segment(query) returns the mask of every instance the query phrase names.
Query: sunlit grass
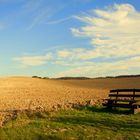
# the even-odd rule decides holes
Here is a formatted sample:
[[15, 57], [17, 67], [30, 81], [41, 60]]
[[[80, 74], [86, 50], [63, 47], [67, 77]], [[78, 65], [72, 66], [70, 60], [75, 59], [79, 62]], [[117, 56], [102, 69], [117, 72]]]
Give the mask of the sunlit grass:
[[2, 128], [0, 130], [0, 139], [3, 140], [8, 140], [6, 139], [12, 140], [16, 140], [15, 139], [19, 140], [21, 139], [26, 140], [30, 139], [35, 140], [47, 139], [56, 140], [93, 140], [91, 139], [100, 140], [106, 140], [104, 139], [117, 140], [130, 139], [139, 140], [140, 138], [140, 114], [134, 115], [126, 111], [119, 111], [109, 112], [101, 107], [85, 107], [87, 108], [82, 108], [78, 110], [74, 109], [75, 110], [61, 110], [57, 112], [45, 113], [41, 113], [31, 114], [29, 115], [25, 113], [20, 114], [17, 118], [17, 119], [12, 121], [8, 123]]

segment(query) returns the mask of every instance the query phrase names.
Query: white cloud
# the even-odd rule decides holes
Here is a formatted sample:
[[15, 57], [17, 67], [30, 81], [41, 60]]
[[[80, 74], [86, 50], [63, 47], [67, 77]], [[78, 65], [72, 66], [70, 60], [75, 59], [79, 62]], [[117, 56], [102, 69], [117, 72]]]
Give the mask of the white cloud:
[[39, 25], [51, 24], [55, 24], [66, 21], [67, 20], [71, 18], [69, 17], [65, 17], [67, 18], [56, 20], [58, 21], [46, 22], [52, 17], [57, 13], [57, 14], [62, 10], [64, 6], [63, 7], [62, 3], [56, 4], [51, 5], [49, 1], [43, 0], [32, 0], [25, 2], [25, 3], [22, 8], [23, 8], [24, 14], [28, 16], [29, 14], [30, 16], [31, 22], [29, 26], [28, 26], [26, 30], [30, 30]]
[[[85, 65], [73, 68], [72, 68], [69, 70], [67, 70], [55, 75], [55, 77], [72, 76], [105, 76], [114, 75], [112, 76], [116, 75], [125, 74], [130, 74], [129, 71], [133, 69], [139, 69], [140, 71], [140, 56], [137, 56], [129, 59], [117, 61], [112, 63], [112, 62], [97, 63], [93, 62], [89, 63], [89, 66], [86, 62]], [[134, 70], [133, 73], [135, 73]]]
[[52, 59], [52, 55], [50, 54], [46, 54], [48, 55], [36, 56], [25, 56], [14, 58], [15, 61], [18, 61], [25, 66], [39, 66], [45, 64]]
[[50, 15], [49, 9], [44, 9], [40, 11], [34, 18], [31, 24], [27, 29], [28, 30], [30, 30], [35, 26], [43, 23]]
[[73, 34], [77, 37], [86, 37], [90, 38], [90, 42], [93, 46], [93, 48], [89, 49], [75, 48], [77, 49], [66, 49], [58, 51], [58, 56], [61, 57], [69, 59], [72, 59], [79, 60], [77, 59], [86, 60], [97, 58], [100, 57], [107, 58], [111, 58], [115, 57], [118, 58], [134, 56], [139, 55], [140, 51], [140, 39], [139, 41], [140, 35], [140, 12], [136, 11], [134, 7], [133, 6], [129, 4], [125, 4], [119, 5], [116, 4], [104, 10], [99, 10], [97, 9], [90, 12], [90, 16], [89, 14], [85, 16], [75, 16], [75, 18], [85, 23], [86, 25], [80, 28], [72, 28], [71, 30]]
[[[82, 49], [77, 54], [76, 49], [71, 49], [67, 50], [67, 53], [71, 54], [71, 58], [73, 58], [76, 60], [83, 60], [83, 64], [85, 60], [89, 60], [89, 66], [86, 62], [84, 66], [81, 66], [77, 65], [77, 67], [72, 68], [69, 70], [61, 73], [56, 76], [68, 76], [72, 75], [74, 76], [83, 75], [81, 76], [88, 75], [107, 74], [108, 72], [108, 75], [115, 73], [117, 74], [126, 73], [132, 69], [133, 69], [133, 73], [135, 73], [135, 68], [140, 69], [140, 56], [139, 58], [140, 52], [140, 12], [135, 10], [135, 9], [132, 5], [128, 4], [122, 4], [120, 5], [116, 4], [107, 8], [103, 10], [98, 9], [90, 11], [89, 13], [83, 16], [75, 16], [75, 18], [79, 20], [84, 23], [85, 23], [85, 26], [78, 28], [72, 28], [71, 30], [73, 34], [77, 37], [86, 37], [90, 39], [90, 43], [94, 47], [90, 49]], [[95, 60], [93, 59], [98, 59], [98, 61], [100, 57], [101, 58], [105, 60], [107, 58], [111, 60], [112, 58], [116, 58], [116, 60], [109, 62], [110, 61], [103, 62], [97, 61], [99, 62], [90, 62], [90, 59]], [[70, 60], [69, 56], [67, 56], [67, 60], [69, 58]]]
[[66, 50], [61, 50], [56, 53], [58, 53], [58, 57], [62, 58], [66, 58], [71, 56], [72, 55], [71, 51], [64, 49]]
[[94, 53], [93, 58], [96, 57], [113, 57], [111, 56], [117, 57], [139, 55], [140, 49], [140, 40], [139, 42], [140, 34], [140, 12], [136, 11], [134, 7], [133, 6], [129, 4], [125, 4], [119, 5], [116, 4], [111, 7], [109, 7], [103, 10], [96, 9], [96, 10], [91, 11], [89, 16], [76, 16], [75, 18], [85, 23], [86, 25], [80, 28], [72, 28], [71, 30], [74, 35], [77, 36], [87, 37], [91, 39], [91, 43], [95, 48], [91, 50]]
[[69, 16], [71, 17], [67, 17], [53, 21], [46, 22], [45, 24], [59, 24], [70, 20], [74, 18], [73, 16]]

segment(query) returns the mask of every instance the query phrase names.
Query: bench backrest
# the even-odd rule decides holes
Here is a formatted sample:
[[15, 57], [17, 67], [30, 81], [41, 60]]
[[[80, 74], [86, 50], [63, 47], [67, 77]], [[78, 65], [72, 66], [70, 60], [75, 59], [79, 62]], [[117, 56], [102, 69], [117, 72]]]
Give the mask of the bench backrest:
[[140, 92], [140, 89], [117, 89], [113, 90], [110, 90], [110, 93], [119, 92]]
[[[110, 97], [114, 97], [118, 98], [119, 97], [123, 98], [124, 97], [129, 97], [133, 98], [134, 101], [134, 98], [137, 98], [135, 97], [140, 98], [140, 93], [140, 89], [116, 89], [114, 90], [110, 90], [109, 98]], [[139, 94], [137, 93], [138, 91], [139, 93]], [[130, 93], [131, 92], [133, 93]], [[120, 93], [121, 93], [121, 94], [120, 95]], [[125, 94], [124, 95], [124, 93], [125, 93]], [[127, 93], [127, 94], [126, 95], [126, 93]]]

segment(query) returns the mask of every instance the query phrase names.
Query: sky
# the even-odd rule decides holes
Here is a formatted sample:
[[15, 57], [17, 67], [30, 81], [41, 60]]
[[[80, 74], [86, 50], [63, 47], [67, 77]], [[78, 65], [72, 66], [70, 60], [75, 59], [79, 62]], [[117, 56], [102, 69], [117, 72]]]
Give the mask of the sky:
[[36, 75], [46, 77], [80, 76], [95, 77], [134, 74], [140, 74], [140, 0], [0, 0], [0, 64], [0, 76], [29, 76]]

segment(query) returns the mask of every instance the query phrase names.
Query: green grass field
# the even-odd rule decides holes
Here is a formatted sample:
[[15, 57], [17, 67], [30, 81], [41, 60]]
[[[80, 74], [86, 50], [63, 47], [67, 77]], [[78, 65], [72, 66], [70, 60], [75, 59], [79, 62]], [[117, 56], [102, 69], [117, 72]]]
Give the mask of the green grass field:
[[45, 113], [37, 113], [33, 114], [31, 113], [30, 115], [26, 113], [19, 114], [17, 118], [14, 120], [8, 123], [2, 128], [0, 128], [0, 139], [3, 140], [43, 140], [41, 139], [48, 140], [102, 140], [140, 140], [140, 114], [135, 115], [131, 114], [130, 114], [126, 111], [119, 111], [109, 112], [101, 107], [89, 107], [85, 108], [82, 108], [78, 110], [74, 109], [75, 110], [62, 110], [57, 112]]

